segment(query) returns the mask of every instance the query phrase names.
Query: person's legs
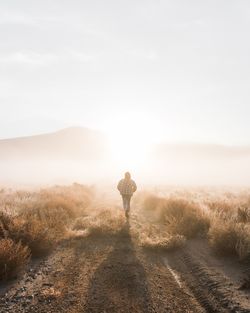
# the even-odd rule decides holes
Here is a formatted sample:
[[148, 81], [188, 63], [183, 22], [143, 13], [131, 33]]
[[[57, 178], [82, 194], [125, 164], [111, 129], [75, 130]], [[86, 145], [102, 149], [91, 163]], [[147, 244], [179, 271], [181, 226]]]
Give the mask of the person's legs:
[[128, 216], [130, 209], [130, 205], [131, 197], [133, 196], [129, 195], [122, 195], [123, 204], [123, 208], [125, 212], [126, 217], [128, 217]]
[[124, 195], [122, 195], [123, 204], [123, 208], [126, 212], [127, 203], [126, 202], [126, 196]]
[[128, 195], [126, 197], [126, 206], [125, 213], [126, 217], [129, 217], [130, 207], [130, 203], [131, 197], [132, 196]]
[[128, 209], [130, 212], [130, 203], [132, 196], [128, 196]]
[[131, 197], [129, 194], [127, 197], [127, 210], [130, 211], [130, 205]]

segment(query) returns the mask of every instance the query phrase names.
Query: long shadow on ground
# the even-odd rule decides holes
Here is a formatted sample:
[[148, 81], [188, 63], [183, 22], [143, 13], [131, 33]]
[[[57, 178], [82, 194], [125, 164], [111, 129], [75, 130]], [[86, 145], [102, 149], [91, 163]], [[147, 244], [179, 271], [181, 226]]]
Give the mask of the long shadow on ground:
[[150, 313], [151, 300], [147, 284], [146, 274], [142, 265], [136, 256], [134, 246], [129, 231], [129, 224], [127, 223], [123, 229], [117, 235], [113, 250], [112, 251], [105, 260], [97, 269], [89, 284], [88, 291], [84, 308], [84, 312], [94, 312], [99, 313], [104, 312], [109, 313], [116, 312], [141, 312]]

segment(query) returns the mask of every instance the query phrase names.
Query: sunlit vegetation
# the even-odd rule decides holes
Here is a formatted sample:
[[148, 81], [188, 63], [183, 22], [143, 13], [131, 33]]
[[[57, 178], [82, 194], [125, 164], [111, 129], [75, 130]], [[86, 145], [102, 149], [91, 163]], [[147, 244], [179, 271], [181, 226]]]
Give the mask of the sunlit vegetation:
[[75, 219], [83, 215], [85, 210], [90, 203], [93, 196], [93, 192], [90, 188], [77, 184], [70, 186], [57, 186], [50, 188], [32, 192], [25, 192], [25, 191], [1, 193], [1, 202], [2, 210], [0, 213], [0, 262], [1, 268], [0, 279], [12, 277], [27, 264], [30, 256], [41, 256], [50, 252], [67, 234], [69, 228]]
[[28, 247], [23, 245], [21, 242], [14, 242], [12, 239], [8, 238], [3, 238], [5, 239], [0, 239], [0, 279], [2, 280], [10, 278], [15, 277], [16, 274], [26, 266], [29, 260], [30, 255], [30, 251]]
[[187, 199], [178, 198], [174, 196], [172, 196], [165, 198], [152, 195], [147, 195], [142, 203], [142, 207], [144, 211], [144, 214], [147, 218], [147, 225], [148, 225], [140, 235], [140, 239], [142, 247], [171, 250], [183, 246], [187, 239], [199, 236], [205, 236], [208, 230], [210, 223], [209, 219], [203, 210], [196, 204]]
[[244, 260], [250, 256], [250, 204], [249, 199], [238, 198], [238, 201], [229, 204], [223, 201], [222, 202], [218, 201], [215, 206], [214, 203], [210, 206], [210, 212], [211, 226], [208, 235], [210, 244], [218, 254], [227, 255], [235, 255], [239, 257], [239, 259]]
[[186, 239], [201, 237], [206, 238], [213, 249], [218, 255], [233, 256], [237, 256], [241, 261], [250, 257], [250, 198], [247, 193], [239, 193], [238, 195], [228, 192], [224, 193], [200, 191], [191, 193], [173, 193], [165, 197], [160, 197], [153, 195], [146, 195], [143, 202], [142, 206], [148, 221], [151, 226], [150, 231], [146, 231], [143, 236], [143, 242], [145, 246], [152, 246], [160, 248], [174, 248], [184, 244]]
[[46, 255], [52, 251], [61, 242], [70, 238], [79, 238], [83, 240], [90, 238], [103, 238], [107, 236], [117, 236], [130, 235], [133, 242], [140, 247], [144, 249], [169, 251], [183, 247], [190, 240], [197, 238], [207, 241], [216, 254], [228, 257], [234, 256], [243, 261], [250, 258], [250, 199], [248, 191], [236, 193], [216, 190], [198, 189], [178, 189], [170, 188], [159, 191], [154, 194], [147, 192], [139, 192], [133, 199], [131, 215], [128, 222], [120, 206], [115, 206], [111, 199], [110, 205], [103, 204], [101, 199], [93, 201], [95, 197], [93, 189], [79, 184], [74, 184], [70, 186], [56, 186], [36, 191], [22, 191], [0, 190], [0, 280], [14, 277], [25, 268], [31, 258]]
[[81, 230], [85, 232], [85, 236], [97, 236], [114, 235], [120, 233], [124, 229], [126, 222], [124, 215], [122, 211], [116, 208], [111, 207], [109, 208], [97, 207], [87, 216], [76, 219], [73, 229], [78, 231]]

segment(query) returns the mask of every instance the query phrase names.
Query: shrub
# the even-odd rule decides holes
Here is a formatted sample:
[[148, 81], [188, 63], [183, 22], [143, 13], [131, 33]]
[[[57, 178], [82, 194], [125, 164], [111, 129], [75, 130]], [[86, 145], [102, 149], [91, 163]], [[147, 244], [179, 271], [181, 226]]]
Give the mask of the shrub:
[[27, 202], [23, 202], [18, 214], [13, 220], [12, 226], [9, 231], [9, 236], [16, 242], [20, 241], [29, 247], [33, 255], [38, 256], [48, 253], [54, 246], [57, 242], [63, 238], [67, 231], [67, 227], [71, 224], [73, 219], [82, 213], [82, 212], [90, 202], [91, 193], [89, 189], [79, 184], [75, 184], [71, 186], [58, 186], [51, 188], [42, 190], [31, 198], [29, 198]]
[[41, 202], [43, 202], [45, 207], [57, 209], [58, 208], [62, 208], [69, 217], [73, 218], [82, 213], [83, 210], [91, 203], [93, 196], [93, 190], [85, 186], [75, 183], [70, 186], [57, 186], [47, 189], [41, 190], [40, 194]]
[[235, 206], [236, 204], [231, 199], [230, 201], [225, 199], [221, 200], [216, 200], [210, 201], [206, 203], [210, 210], [216, 213], [229, 216], [230, 214], [230, 217], [233, 212], [234, 214]]
[[121, 211], [114, 209], [100, 209], [94, 214], [90, 216], [79, 218], [76, 221], [73, 227], [74, 230], [84, 230], [90, 235], [95, 236], [115, 234], [119, 233], [125, 225], [125, 220], [124, 216]]
[[182, 235], [188, 238], [192, 238], [198, 235], [206, 235], [210, 224], [208, 218], [197, 204], [190, 202], [186, 200], [171, 198], [167, 199], [162, 207], [161, 213], [164, 221], [167, 225], [171, 233], [176, 234]]
[[24, 246], [19, 242], [20, 243], [15, 243], [13, 240], [9, 239], [1, 239], [0, 242], [0, 278], [1, 280], [11, 278], [15, 276], [18, 272], [24, 268], [24, 267], [28, 262], [30, 254], [30, 252], [28, 248]]
[[240, 259], [244, 259], [250, 255], [250, 230], [249, 225], [245, 225], [240, 223], [236, 223], [235, 221], [228, 221], [220, 220], [218, 217], [213, 223], [209, 231], [209, 241], [211, 246], [218, 254], [223, 255], [237, 255]]
[[47, 227], [47, 225], [38, 219], [31, 216], [29, 219], [24, 219], [20, 217], [14, 218], [13, 225], [10, 231], [10, 237], [16, 242], [20, 242], [24, 245], [28, 246], [33, 256], [40, 256], [48, 253], [57, 242], [57, 235], [54, 230]]
[[231, 255], [236, 254], [236, 248], [238, 241], [238, 231], [237, 226], [235, 223], [231, 222], [226, 223], [222, 221], [218, 220], [219, 221], [214, 222], [209, 231], [209, 240], [210, 244], [215, 251], [220, 254], [225, 255]]
[[145, 200], [144, 205], [147, 211], [148, 209], [158, 211], [159, 217], [159, 221], [167, 226], [168, 233], [176, 235], [182, 235], [188, 238], [194, 237], [198, 235], [202, 235], [206, 234], [209, 228], [209, 220], [201, 209], [198, 205], [193, 203], [186, 200], [175, 198], [170, 198], [164, 199], [153, 196]]
[[4, 212], [0, 212], [0, 239], [2, 238], [6, 238], [8, 236], [9, 230], [12, 224], [13, 224], [13, 220], [12, 220], [11, 216]]
[[67, 225], [70, 223], [71, 219], [62, 207], [47, 207], [46, 204], [41, 203], [39, 206], [29, 209], [20, 213], [19, 218], [23, 219], [24, 220], [28, 223], [30, 223], [30, 221], [38, 223], [43, 225], [45, 229], [50, 229], [53, 233], [59, 237], [65, 233]]
[[76, 183], [70, 186], [57, 186], [36, 192], [19, 191], [15, 192], [11, 191], [1, 196], [1, 205], [8, 213], [4, 212], [0, 212], [0, 279], [6, 279], [15, 276], [18, 271], [23, 268], [29, 259], [30, 253], [34, 256], [40, 256], [48, 253], [55, 245], [66, 233], [74, 218], [82, 215], [85, 209], [90, 203], [93, 196], [93, 191], [89, 188]]
[[238, 208], [237, 217], [237, 221], [243, 223], [249, 223], [250, 221], [250, 208], [248, 207], [240, 207]]
[[21, 211], [19, 215], [13, 218], [12, 226], [9, 229], [9, 236], [17, 242], [20, 241], [29, 247], [32, 253], [32, 255], [37, 256], [43, 255], [48, 253], [59, 240], [63, 237], [66, 232], [66, 227], [70, 220], [68, 213], [65, 210], [65, 208], [61, 207], [61, 202], [51, 202], [46, 202], [38, 201], [34, 206]]

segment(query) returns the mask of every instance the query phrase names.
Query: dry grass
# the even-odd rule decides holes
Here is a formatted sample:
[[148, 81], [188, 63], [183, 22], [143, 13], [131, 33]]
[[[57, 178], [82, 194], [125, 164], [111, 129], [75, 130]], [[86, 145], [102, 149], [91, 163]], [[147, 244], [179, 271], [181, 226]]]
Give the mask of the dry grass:
[[143, 232], [139, 237], [139, 243], [141, 247], [149, 249], [158, 250], [173, 250], [184, 246], [186, 242], [186, 240], [184, 236], [178, 235], [172, 235], [168, 234], [157, 236], [156, 234], [152, 235], [153, 234], [149, 235], [147, 233]]
[[[77, 183], [70, 186], [57, 186], [37, 191], [18, 191], [4, 190], [0, 191], [0, 241], [2, 246], [0, 260], [0, 279], [12, 277], [26, 264], [29, 258], [29, 252], [33, 256], [38, 256], [46, 254], [61, 240], [70, 236], [82, 238], [90, 236], [96, 236], [119, 235], [127, 226], [123, 211], [115, 207], [107, 207], [91, 206], [91, 210], [88, 208], [93, 198], [93, 190]], [[208, 238], [210, 244], [215, 251], [224, 255], [236, 255], [242, 260], [250, 257], [250, 203], [249, 190], [241, 193], [213, 190], [193, 190], [179, 189], [173, 189], [160, 191], [158, 196], [143, 191], [134, 197], [132, 215], [130, 229], [131, 236], [142, 248], [171, 250], [183, 246], [188, 239], [198, 237]]]
[[11, 239], [1, 239], [0, 242], [0, 279], [2, 280], [12, 278], [21, 270], [26, 266], [29, 260], [30, 252], [28, 248], [28, 247], [22, 245], [20, 242], [16, 243]]
[[238, 197], [229, 193], [228, 192], [224, 198], [218, 200], [216, 199], [207, 203], [209, 210], [209, 215], [211, 222], [211, 226], [208, 234], [209, 236], [209, 243], [216, 253], [227, 256], [238, 256], [239, 260], [244, 260], [250, 256], [250, 207], [249, 192], [239, 194]]
[[201, 193], [186, 194], [182, 193], [182, 198], [170, 195], [166, 198], [160, 197], [153, 195], [147, 195], [143, 202], [144, 213], [153, 226], [150, 231], [143, 230], [141, 237], [142, 246], [155, 247], [175, 247], [182, 246], [185, 242], [184, 238], [193, 238], [198, 236], [207, 237], [212, 248], [220, 255], [236, 255], [241, 261], [250, 257], [250, 202], [249, 193], [240, 194], [225, 192], [224, 194], [217, 191], [212, 193], [202, 191]]
[[218, 218], [213, 218], [213, 221], [209, 231], [209, 242], [211, 246], [218, 254], [227, 256], [234, 255], [238, 256], [242, 260], [250, 256], [250, 224], [239, 223], [234, 220], [226, 220]]
[[241, 223], [250, 223], [250, 205], [249, 207], [247, 206], [242, 206], [238, 208], [237, 217], [237, 221]]
[[0, 239], [8, 237], [10, 228], [13, 224], [13, 218], [8, 214], [4, 212], [0, 212]]
[[183, 199], [175, 198], [171, 197], [166, 199], [153, 196], [151, 196], [145, 199], [143, 206], [146, 211], [151, 211], [153, 214], [158, 216], [158, 222], [165, 226], [168, 233], [174, 235], [179, 235], [184, 236], [187, 238], [192, 238], [199, 235], [205, 235], [208, 231], [210, 222], [206, 215], [199, 206], [199, 205], [187, 200]]
[[170, 233], [175, 234], [182, 235], [188, 238], [192, 238], [198, 236], [205, 236], [210, 226], [210, 222], [208, 218], [198, 205], [190, 201], [181, 199], [167, 198], [162, 207], [161, 214], [163, 221], [167, 226]]
[[[5, 263], [6, 273], [6, 277], [9, 277], [14, 270], [12, 270], [13, 263], [16, 266], [17, 272], [24, 262], [26, 253], [24, 252], [31, 251], [32, 256], [40, 256], [48, 253], [66, 234], [70, 226], [76, 218], [84, 214], [85, 210], [90, 203], [93, 196], [93, 191], [89, 188], [78, 184], [74, 184], [70, 186], [58, 186], [34, 192], [19, 191], [15, 192], [9, 192], [4, 196], [1, 192], [0, 201], [3, 209], [0, 213], [0, 238], [5, 248], [5, 253], [2, 257]], [[14, 254], [19, 252], [19, 256]], [[20, 261], [20, 267], [18, 264]]]
[[41, 190], [36, 196], [25, 208], [21, 208], [18, 215], [14, 220], [14, 225], [12, 232], [14, 239], [19, 238], [21, 241], [29, 246], [33, 255], [43, 254], [49, 251], [59, 240], [63, 238], [67, 231], [68, 227], [74, 219], [83, 214], [86, 207], [90, 204], [92, 193], [88, 188], [78, 184], [75, 184], [71, 186], [54, 187], [49, 189]]
[[78, 218], [75, 223], [73, 229], [78, 230], [84, 231], [88, 236], [92, 236], [113, 235], [119, 233], [123, 228], [126, 222], [124, 216], [123, 212], [117, 209], [113, 208], [108, 209], [106, 208], [97, 208], [90, 216]]
[[17, 242], [17, 241], [21, 241], [24, 245], [28, 246], [31, 251], [32, 256], [39, 256], [47, 254], [54, 247], [58, 240], [57, 234], [54, 229], [48, 228], [48, 225], [44, 222], [31, 215], [28, 219], [20, 217], [15, 218], [13, 225], [9, 234], [10, 237]]
[[160, 223], [155, 217], [151, 215], [147, 215], [143, 214], [143, 209], [141, 213], [140, 211], [136, 216], [136, 218], [130, 230], [131, 236], [137, 241], [138, 245], [144, 248], [154, 250], [171, 250], [182, 247], [186, 241], [185, 237], [181, 235], [176, 235], [169, 233], [164, 225]]
[[145, 217], [146, 220], [142, 221], [143, 228], [138, 231], [138, 237], [140, 245], [145, 248], [171, 250], [184, 246], [187, 238], [191, 238], [200, 235], [204, 235], [207, 233], [209, 226], [209, 220], [205, 214], [198, 205], [187, 200], [170, 196], [167, 198], [159, 197], [155, 195], [147, 195], [143, 200], [141, 205], [142, 205], [143, 210], [140, 215]]

